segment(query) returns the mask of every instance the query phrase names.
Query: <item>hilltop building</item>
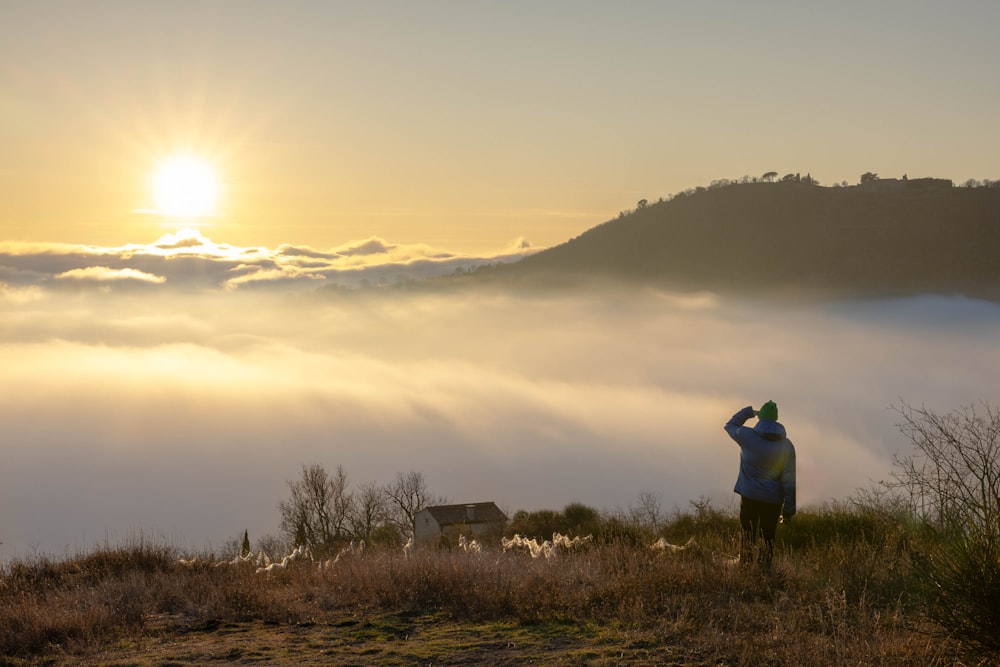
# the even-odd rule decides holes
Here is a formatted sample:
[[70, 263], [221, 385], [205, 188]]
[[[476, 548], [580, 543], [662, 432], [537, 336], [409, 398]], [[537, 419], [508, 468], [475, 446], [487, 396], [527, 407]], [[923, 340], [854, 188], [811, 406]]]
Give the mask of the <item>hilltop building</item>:
[[904, 174], [902, 178], [878, 178], [855, 186], [864, 192], [888, 192], [908, 190], [928, 190], [949, 189], [953, 187], [953, 183], [950, 179], [930, 178], [932, 177], [910, 179]]

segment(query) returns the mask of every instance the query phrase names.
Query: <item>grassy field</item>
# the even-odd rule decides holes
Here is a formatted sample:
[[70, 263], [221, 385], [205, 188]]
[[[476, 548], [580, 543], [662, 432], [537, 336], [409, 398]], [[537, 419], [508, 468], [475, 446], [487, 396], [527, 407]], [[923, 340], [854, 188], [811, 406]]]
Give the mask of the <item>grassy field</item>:
[[[949, 637], [927, 618], [911, 572], [923, 540], [919, 532], [874, 514], [828, 508], [799, 514], [790, 527], [783, 527], [773, 570], [734, 563], [736, 520], [720, 515], [678, 517], [658, 533], [624, 531], [545, 558], [489, 546], [480, 553], [451, 550], [373, 550], [343, 557], [327, 568], [303, 559], [274, 574], [259, 574], [253, 565], [232, 565], [204, 559], [184, 566], [172, 547], [140, 543], [106, 547], [58, 562], [42, 558], [5, 565], [0, 582], [0, 664], [13, 665], [375, 664], [758, 665], [963, 665], [996, 663]], [[694, 545], [681, 551], [651, 549], [657, 534], [679, 545], [694, 537]]]

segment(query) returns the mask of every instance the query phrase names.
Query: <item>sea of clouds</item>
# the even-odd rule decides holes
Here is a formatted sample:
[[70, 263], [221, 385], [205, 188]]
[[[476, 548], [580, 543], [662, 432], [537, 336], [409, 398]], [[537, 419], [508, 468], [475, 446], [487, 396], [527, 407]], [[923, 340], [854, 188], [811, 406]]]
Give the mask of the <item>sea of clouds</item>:
[[277, 248], [243, 247], [214, 242], [192, 227], [165, 235], [153, 243], [108, 247], [47, 243], [0, 243], [0, 283], [12, 287], [42, 286], [51, 289], [77, 289], [98, 286], [116, 286], [119, 290], [167, 286], [176, 289], [315, 289], [320, 287], [349, 288], [365, 285], [399, 284], [445, 274], [473, 270], [480, 266], [517, 260], [535, 251], [525, 239], [516, 239], [505, 249], [487, 256], [472, 256], [436, 249], [424, 244], [395, 244], [373, 237], [326, 250], [300, 245], [282, 245]]
[[[158, 244], [110, 249], [70, 246], [0, 246], [0, 411], [4, 461], [0, 469], [0, 560], [37, 553], [64, 554], [141, 534], [185, 548], [218, 547], [249, 529], [252, 539], [278, 531], [277, 505], [303, 464], [343, 465], [353, 484], [390, 482], [398, 472], [421, 471], [433, 493], [457, 502], [495, 501], [505, 510], [559, 508], [576, 501], [609, 511], [629, 509], [643, 490], [658, 495], [666, 511], [704, 497], [730, 507], [739, 453], [721, 427], [740, 407], [773, 399], [798, 453], [800, 505], [843, 499], [891, 473], [893, 454], [909, 451], [892, 406], [907, 403], [943, 412], [982, 401], [996, 403], [1000, 377], [1000, 305], [956, 297], [785, 305], [617, 286], [535, 291], [470, 285], [462, 289], [403, 291], [376, 287], [403, 275], [418, 254], [440, 274], [493, 261], [394, 247], [376, 238], [335, 251], [246, 249], [217, 245], [195, 234], [162, 239]], [[367, 290], [322, 290], [322, 285], [356, 285], [367, 279]]]

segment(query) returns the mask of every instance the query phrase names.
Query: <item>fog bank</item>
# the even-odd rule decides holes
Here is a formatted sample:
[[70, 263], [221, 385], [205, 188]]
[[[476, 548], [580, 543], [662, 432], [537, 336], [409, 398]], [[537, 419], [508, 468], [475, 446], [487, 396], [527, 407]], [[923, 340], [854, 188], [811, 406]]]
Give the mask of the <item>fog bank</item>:
[[723, 506], [731, 502], [739, 452], [721, 428], [735, 410], [773, 398], [798, 452], [800, 505], [844, 497], [891, 472], [891, 454], [906, 447], [890, 406], [903, 401], [941, 411], [994, 398], [1000, 378], [1000, 306], [976, 301], [938, 298], [791, 307], [724, 301], [712, 295], [674, 295], [658, 291], [514, 294], [490, 290], [393, 296], [372, 289], [345, 296], [236, 291], [72, 292], [8, 285], [0, 289], [0, 388], [5, 460], [0, 472], [0, 557], [73, 552], [109, 538], [114, 543], [139, 532], [187, 548], [217, 547], [248, 529], [253, 539], [278, 530], [277, 506], [303, 463], [342, 464], [353, 483], [388, 482], [400, 471], [423, 471], [432, 492], [456, 502], [495, 501], [505, 510], [560, 508], [575, 500], [606, 510], [627, 509], [642, 490], [658, 493], [666, 510], [706, 495]]

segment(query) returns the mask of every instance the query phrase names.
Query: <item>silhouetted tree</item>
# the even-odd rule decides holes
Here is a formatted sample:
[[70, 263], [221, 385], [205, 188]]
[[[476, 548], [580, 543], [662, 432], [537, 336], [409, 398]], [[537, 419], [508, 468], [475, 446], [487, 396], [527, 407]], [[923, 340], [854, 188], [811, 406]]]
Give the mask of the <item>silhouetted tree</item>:
[[518, 510], [513, 516], [508, 526], [508, 532], [512, 534], [519, 534], [525, 537], [540, 539], [549, 539], [554, 531], [566, 532], [565, 521], [562, 515], [552, 510], [540, 510], [534, 511]]
[[582, 536], [595, 533], [600, 530], [602, 522], [600, 513], [595, 509], [580, 503], [571, 503], [564, 508], [563, 514], [567, 527], [573, 534]]
[[362, 539], [370, 540], [374, 531], [385, 523], [388, 517], [388, 506], [387, 497], [382, 488], [373, 483], [369, 482], [358, 488], [352, 495], [352, 500], [349, 510], [348, 517], [354, 537]]
[[288, 482], [291, 493], [290, 498], [279, 503], [282, 532], [294, 540], [297, 545], [305, 545], [321, 553], [328, 553], [336, 548], [338, 543], [350, 539], [351, 535], [347, 526], [351, 495], [348, 491], [348, 480], [342, 466], [338, 465], [334, 475], [330, 476], [320, 464], [303, 465], [299, 480]]
[[276, 556], [280, 558], [283, 554], [287, 554], [292, 548], [287, 539], [278, 535], [268, 534], [262, 537], [257, 539], [256, 544], [258, 549], [262, 550], [270, 556]]
[[656, 494], [647, 490], [640, 492], [636, 502], [630, 509], [630, 517], [633, 522], [641, 526], [649, 528], [654, 531], [658, 530], [663, 518], [660, 499]]
[[648, 204], [648, 200], [646, 199], [642, 199], [637, 202], [637, 209], [640, 210], [645, 208]]
[[927, 521], [940, 537], [915, 572], [924, 585], [932, 617], [952, 634], [1000, 656], [1000, 410], [984, 403], [980, 412], [971, 407], [943, 414], [904, 404], [895, 408], [904, 419], [898, 427], [914, 446], [915, 454], [896, 459], [895, 481], [886, 486], [900, 488], [907, 493], [914, 513]]
[[778, 172], [774, 171], [769, 171], [761, 176], [761, 180], [768, 182], [772, 182], [778, 176]]
[[250, 552], [250, 543], [248, 535], [248, 530], [245, 530], [242, 543], [241, 550], [241, 556], [246, 557]]
[[860, 183], [863, 184], [871, 183], [879, 180], [878, 174], [871, 172], [866, 172], [860, 176]]
[[394, 524], [404, 536], [409, 536], [413, 535], [415, 514], [426, 507], [441, 504], [447, 504], [446, 498], [435, 497], [430, 494], [423, 473], [412, 471], [406, 473], [398, 473], [396, 479], [383, 488], [388, 506], [388, 521]]

